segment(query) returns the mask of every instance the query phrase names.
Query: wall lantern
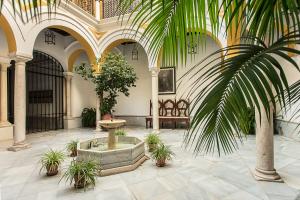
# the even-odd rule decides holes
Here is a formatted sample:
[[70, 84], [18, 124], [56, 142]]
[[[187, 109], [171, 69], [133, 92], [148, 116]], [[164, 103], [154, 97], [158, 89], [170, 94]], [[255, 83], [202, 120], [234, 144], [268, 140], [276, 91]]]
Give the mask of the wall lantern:
[[55, 37], [56, 37], [53, 31], [49, 30], [48, 30], [46, 31], [45, 32], [45, 43], [49, 45], [55, 45]]
[[132, 51], [132, 60], [138, 60], [138, 52], [137, 45], [135, 44]]

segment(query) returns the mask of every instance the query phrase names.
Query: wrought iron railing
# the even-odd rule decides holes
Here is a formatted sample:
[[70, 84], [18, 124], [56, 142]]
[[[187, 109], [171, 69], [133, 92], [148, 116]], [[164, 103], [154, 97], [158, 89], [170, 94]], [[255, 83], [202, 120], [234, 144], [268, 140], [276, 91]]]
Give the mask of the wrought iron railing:
[[127, 13], [121, 13], [121, 10], [119, 6], [119, 0], [104, 0], [102, 1], [103, 5], [102, 7], [103, 9], [103, 18], [109, 18], [113, 17], [118, 16], [121, 14], [128, 14], [132, 12], [136, 7], [140, 1], [141, 0], [135, 0], [130, 7], [126, 12]]
[[95, 1], [97, 0], [71, 0], [72, 2], [81, 8], [85, 11], [94, 16], [96, 16], [96, 9], [100, 9], [98, 10], [100, 13], [101, 19], [109, 18], [121, 15], [122, 14], [128, 14], [134, 11], [134, 10], [138, 4], [139, 4], [140, 0], [135, 0], [125, 13], [122, 13], [122, 12], [119, 6], [119, 0], [100, 0], [100, 4], [101, 4], [100, 8], [96, 8], [96, 4]]
[[72, 0], [73, 4], [74, 3], [85, 11], [94, 16], [95, 16], [95, 0]]

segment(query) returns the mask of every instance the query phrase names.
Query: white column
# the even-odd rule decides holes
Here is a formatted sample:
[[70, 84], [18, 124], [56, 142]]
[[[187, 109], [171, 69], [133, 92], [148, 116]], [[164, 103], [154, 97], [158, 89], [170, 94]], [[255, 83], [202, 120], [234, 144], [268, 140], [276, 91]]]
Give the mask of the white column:
[[277, 173], [274, 167], [274, 141], [273, 134], [274, 136], [273, 121], [273, 110], [272, 108], [270, 112], [270, 116], [269, 121], [266, 114], [262, 107], [261, 112], [261, 119], [259, 115], [258, 109], [256, 109], [256, 156], [257, 154], [255, 172], [254, 174], [256, 179], [260, 181], [267, 181], [282, 182], [281, 178]]
[[7, 69], [10, 65], [10, 59], [5, 57], [6, 58], [1, 57], [0, 60], [0, 107], [0, 141], [8, 140], [12, 140], [13, 138], [13, 128], [12, 124], [8, 122], [8, 117], [7, 119], [8, 114], [7, 93]]
[[96, 131], [101, 131], [101, 127], [99, 123], [99, 122], [101, 119], [100, 107], [101, 101], [100, 103], [100, 99], [97, 95], [96, 100]]
[[98, 21], [102, 20], [101, 19], [101, 11], [100, 0], [95, 0], [95, 16]]
[[11, 124], [9, 123], [7, 118], [8, 114], [7, 109], [8, 111], [7, 96], [7, 68], [9, 67], [10, 63], [8, 62], [0, 62], [1, 66], [1, 73], [0, 77], [1, 83], [1, 92], [0, 90], [1, 102], [0, 100], [1, 104], [0, 109], [1, 109], [0, 122], [0, 126], [10, 126]]
[[153, 128], [154, 132], [159, 132], [159, 113], [158, 108], [159, 110], [158, 101], [158, 80], [159, 68], [153, 68], [151, 69], [152, 81], [152, 106]]
[[26, 138], [26, 62], [30, 60], [31, 59], [25, 58], [19, 58], [19, 57], [15, 59], [16, 63], [15, 64], [15, 76], [14, 107], [14, 143], [12, 147], [8, 148], [8, 150], [14, 151], [18, 151], [29, 147], [29, 144], [25, 142]]
[[71, 101], [72, 101], [71, 97], [72, 79], [74, 75], [72, 72], [64, 72], [64, 74], [66, 81], [66, 88], [65, 86], [66, 90], [66, 119], [72, 119], [72, 105]]

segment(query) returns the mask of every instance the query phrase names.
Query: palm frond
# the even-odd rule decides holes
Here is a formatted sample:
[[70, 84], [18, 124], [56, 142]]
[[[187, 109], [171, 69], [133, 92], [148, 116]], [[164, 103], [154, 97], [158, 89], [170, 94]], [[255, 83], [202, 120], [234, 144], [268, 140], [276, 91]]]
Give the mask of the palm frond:
[[[163, 60], [165, 65], [177, 65], [179, 59], [184, 65], [187, 57], [187, 43], [195, 41], [204, 41], [203, 38], [208, 30], [207, 23], [209, 19], [211, 26], [213, 35], [216, 36], [220, 33], [221, 27], [224, 26], [229, 34], [235, 34], [234, 37], [238, 37], [241, 35], [252, 35], [259, 38], [264, 41], [268, 40], [271, 44], [284, 34], [300, 30], [300, 1], [290, 0], [255, 0], [251, 1], [245, 0], [200, 0], [196, 1], [192, 0], [142, 0], [135, 8], [136, 13], [131, 15], [129, 22], [135, 31], [137, 27], [146, 27], [143, 37], [146, 38], [149, 43], [150, 54], [158, 57], [159, 54], [162, 50]], [[135, 0], [120, 0], [120, 6], [124, 12], [128, 10]]]
[[[233, 152], [238, 146], [238, 140], [243, 141], [243, 135], [240, 131], [239, 122], [239, 116], [246, 112], [249, 107], [253, 108], [257, 106], [259, 113], [263, 112], [270, 113], [270, 106], [276, 108], [276, 102], [279, 101], [281, 107], [285, 107], [286, 98], [290, 97], [284, 93], [290, 89], [282, 67], [279, 62], [279, 58], [291, 63], [292, 66], [299, 70], [297, 63], [292, 58], [287, 55], [288, 52], [300, 53], [300, 51], [287, 47], [288, 44], [292, 42], [300, 44], [300, 34], [290, 34], [281, 38], [268, 47], [260, 41], [258, 42], [254, 38], [248, 37], [249, 43], [246, 42], [242, 44], [227, 47], [220, 50], [207, 57], [210, 58], [223, 52], [227, 57], [223, 61], [220, 57], [204, 65], [200, 66], [205, 60], [195, 66], [182, 77], [181, 82], [186, 79], [193, 80], [196, 76], [196, 80], [190, 85], [190, 90], [187, 96], [191, 98], [191, 94], [198, 93], [192, 100], [193, 107], [191, 112], [195, 112], [191, 125], [191, 128], [186, 135], [185, 140], [185, 145], [195, 145], [195, 153], [214, 153], [216, 150], [220, 156], [222, 152], [226, 154]], [[203, 85], [207, 86], [199, 92], [197, 90]]]
[[[5, 1], [10, 2], [11, 2], [14, 12], [15, 16], [18, 12], [23, 21], [28, 21], [32, 19], [35, 20], [39, 20], [42, 13], [42, 8], [44, 5], [43, 1], [41, 0], [0, 0], [0, 15]], [[56, 12], [56, 8], [60, 5], [61, 0], [46, 0], [47, 12], [50, 18], [52, 14]], [[68, 3], [69, 0], [67, 0]]]

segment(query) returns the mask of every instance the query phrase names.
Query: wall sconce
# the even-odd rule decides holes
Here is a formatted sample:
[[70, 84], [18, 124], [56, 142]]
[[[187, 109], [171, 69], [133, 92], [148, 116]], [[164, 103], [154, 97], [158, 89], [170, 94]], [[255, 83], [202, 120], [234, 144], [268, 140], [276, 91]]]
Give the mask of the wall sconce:
[[138, 51], [137, 46], [135, 43], [132, 51], [132, 60], [138, 60]]
[[197, 52], [198, 46], [196, 42], [190, 42], [188, 45], [188, 54], [197, 54]]
[[53, 31], [49, 30], [48, 29], [45, 33], [45, 43], [49, 45], [55, 45], [55, 41], [56, 37]]

